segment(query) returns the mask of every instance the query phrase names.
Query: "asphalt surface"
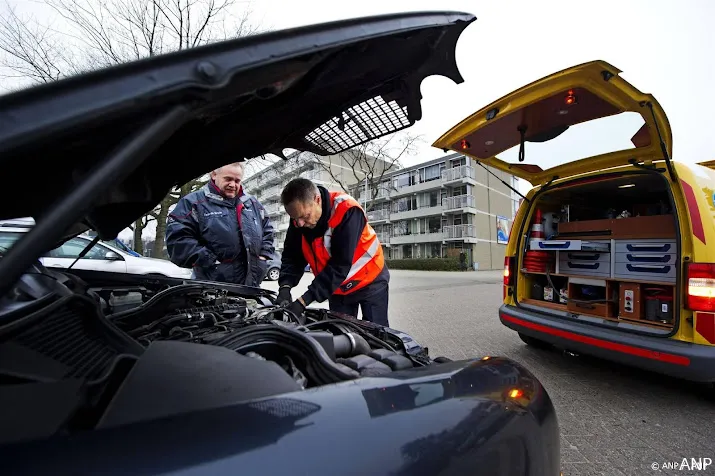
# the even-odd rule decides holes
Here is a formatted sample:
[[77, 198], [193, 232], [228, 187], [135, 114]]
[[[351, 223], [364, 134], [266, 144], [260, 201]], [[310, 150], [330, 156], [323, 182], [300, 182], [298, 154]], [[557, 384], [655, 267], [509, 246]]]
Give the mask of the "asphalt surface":
[[[543, 384], [555, 404], [561, 431], [562, 470], [565, 476], [580, 475], [715, 474], [715, 395], [702, 386], [589, 357], [569, 355], [555, 350], [538, 350], [525, 346], [516, 333], [499, 324], [497, 313], [502, 297], [501, 272], [428, 272], [392, 270], [390, 294], [390, 326], [407, 332], [429, 349], [433, 357], [441, 355], [454, 359], [480, 357], [485, 355], [509, 357], [525, 365]], [[684, 458], [710, 458], [714, 463], [705, 470], [690, 470], [681, 464]], [[313, 276], [307, 272], [293, 296], [305, 291]], [[677, 462], [679, 469], [662, 469], [666, 462]], [[265, 282], [264, 287], [276, 290], [276, 282]], [[655, 462], [661, 469], [653, 470]]]

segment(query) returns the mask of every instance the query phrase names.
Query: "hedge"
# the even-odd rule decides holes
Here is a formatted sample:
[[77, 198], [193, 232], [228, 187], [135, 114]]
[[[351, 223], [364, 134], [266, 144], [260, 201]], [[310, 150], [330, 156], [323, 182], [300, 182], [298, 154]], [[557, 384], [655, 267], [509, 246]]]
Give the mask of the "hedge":
[[460, 271], [460, 261], [456, 258], [417, 258], [415, 259], [395, 259], [385, 260], [389, 269], [418, 270], [443, 271]]

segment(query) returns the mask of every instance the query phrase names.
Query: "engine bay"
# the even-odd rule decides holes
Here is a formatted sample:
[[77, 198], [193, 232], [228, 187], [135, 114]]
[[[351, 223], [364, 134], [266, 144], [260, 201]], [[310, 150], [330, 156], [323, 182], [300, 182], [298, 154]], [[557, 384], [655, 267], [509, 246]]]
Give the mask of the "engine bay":
[[[170, 278], [131, 278], [111, 273], [50, 270], [37, 263], [0, 302], [0, 401], [5, 413], [0, 440], [5, 442], [115, 426], [186, 412], [219, 407], [244, 401], [426, 366], [448, 359], [430, 359], [428, 351], [404, 333], [323, 309], [308, 309], [299, 317], [274, 304], [271, 293], [263, 289]], [[37, 413], [38, 404], [45, 411]]]

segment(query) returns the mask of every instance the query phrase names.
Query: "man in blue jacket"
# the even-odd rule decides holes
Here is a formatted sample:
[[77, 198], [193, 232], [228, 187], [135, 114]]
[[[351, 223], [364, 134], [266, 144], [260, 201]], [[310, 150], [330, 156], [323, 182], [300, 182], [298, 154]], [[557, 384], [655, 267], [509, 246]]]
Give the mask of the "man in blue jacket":
[[182, 267], [193, 268], [196, 279], [254, 286], [260, 286], [267, 271], [267, 260], [274, 258], [274, 228], [264, 208], [255, 197], [245, 194], [241, 184], [244, 170], [243, 163], [234, 163], [214, 170], [208, 183], [199, 190], [182, 197], [167, 218], [166, 243], [171, 261]]

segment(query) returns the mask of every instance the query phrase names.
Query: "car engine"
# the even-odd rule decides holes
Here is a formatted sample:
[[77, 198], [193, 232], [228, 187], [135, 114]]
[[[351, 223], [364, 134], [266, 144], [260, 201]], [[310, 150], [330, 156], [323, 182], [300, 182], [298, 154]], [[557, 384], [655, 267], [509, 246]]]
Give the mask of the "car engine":
[[[304, 388], [346, 380], [363, 376], [373, 376], [429, 364], [430, 360], [425, 350], [415, 345], [409, 336], [346, 316], [323, 310], [307, 310], [304, 316], [291, 316], [286, 309], [274, 305], [264, 297], [243, 297], [211, 285], [187, 282], [152, 295], [147, 291], [134, 291], [134, 299], [127, 298], [129, 292], [110, 288], [88, 289], [92, 293], [101, 297], [110, 320], [129, 336], [145, 347], [156, 341], [176, 341], [221, 346], [250, 357], [276, 362]], [[114, 313], [110, 302], [117, 302], [118, 295], [124, 297], [124, 301], [143, 302], [133, 308]]]
[[[279, 394], [422, 367], [446, 360], [429, 358], [428, 351], [404, 333], [323, 309], [308, 309], [299, 317], [272, 302], [273, 293], [262, 289], [199, 281], [144, 277], [84, 271], [58, 272], [39, 265], [24, 275], [12, 292], [0, 299], [0, 398], [7, 408], [15, 408], [16, 425], [8, 423], [13, 432], [0, 436], [0, 440], [22, 438], [23, 432], [32, 437], [49, 430], [32, 415], [39, 404], [55, 411], [54, 421], [66, 431], [106, 427]], [[32, 405], [26, 404], [31, 393]]]

